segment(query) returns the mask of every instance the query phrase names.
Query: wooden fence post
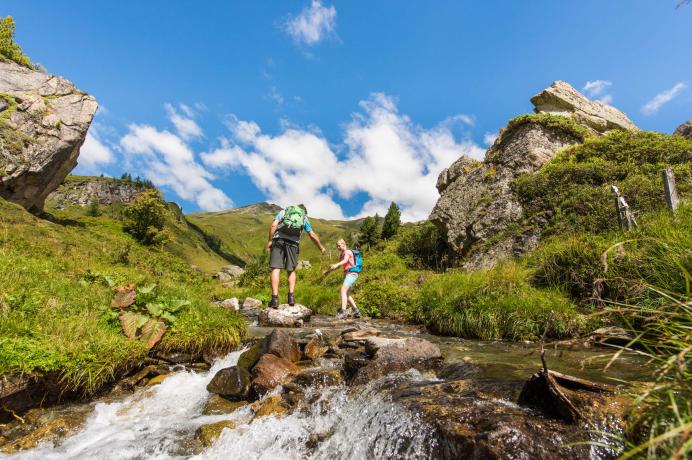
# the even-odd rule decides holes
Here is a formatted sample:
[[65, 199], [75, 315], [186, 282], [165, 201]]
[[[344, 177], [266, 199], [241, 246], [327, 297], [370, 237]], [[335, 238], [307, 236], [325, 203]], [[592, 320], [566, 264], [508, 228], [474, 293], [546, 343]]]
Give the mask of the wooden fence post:
[[628, 231], [638, 226], [634, 215], [624, 197], [620, 193], [618, 189], [615, 185], [611, 185], [611, 190], [615, 197], [615, 204], [619, 227], [623, 230]]
[[662, 170], [662, 175], [667, 205], [672, 212], [675, 213], [678, 207], [679, 200], [676, 189], [675, 178], [672, 170], [670, 167]]

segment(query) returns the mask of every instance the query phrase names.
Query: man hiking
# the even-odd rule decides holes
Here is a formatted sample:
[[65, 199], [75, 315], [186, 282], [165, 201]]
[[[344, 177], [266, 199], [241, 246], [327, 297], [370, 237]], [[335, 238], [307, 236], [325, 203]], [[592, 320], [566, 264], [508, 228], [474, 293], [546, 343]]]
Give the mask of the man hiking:
[[295, 270], [298, 262], [299, 246], [302, 231], [305, 230], [323, 255], [326, 250], [313, 230], [307, 216], [307, 208], [302, 204], [290, 206], [277, 213], [269, 231], [269, 240], [267, 246], [270, 251], [271, 282], [272, 298], [269, 307], [277, 308], [279, 304], [279, 295], [280, 272], [284, 268], [288, 274], [288, 305], [295, 306], [295, 295], [296, 275]]
[[325, 271], [325, 275], [343, 265], [344, 280], [340, 290], [341, 302], [341, 306], [337, 314], [337, 319], [342, 319], [346, 317], [348, 304], [350, 303], [354, 310], [353, 316], [360, 319], [361, 315], [353, 297], [350, 294], [350, 290], [358, 278], [360, 271], [362, 271], [362, 257], [357, 249], [352, 250], [348, 248], [344, 239], [337, 240], [337, 248], [340, 253], [340, 262], [331, 265], [327, 271]]

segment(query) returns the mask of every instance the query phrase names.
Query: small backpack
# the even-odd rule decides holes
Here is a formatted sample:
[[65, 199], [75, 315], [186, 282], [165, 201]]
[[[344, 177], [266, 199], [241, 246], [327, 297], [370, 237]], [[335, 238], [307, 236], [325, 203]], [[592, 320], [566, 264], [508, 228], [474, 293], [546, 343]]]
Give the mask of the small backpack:
[[303, 227], [305, 222], [305, 218], [306, 214], [302, 207], [295, 205], [287, 207], [284, 211], [284, 215], [281, 223], [283, 229], [289, 229], [292, 233], [295, 232], [300, 233]]
[[352, 251], [354, 258], [354, 266], [348, 269], [349, 274], [350, 273], [361, 273], [363, 269], [363, 260], [361, 251], [358, 249], [353, 249], [350, 251]]

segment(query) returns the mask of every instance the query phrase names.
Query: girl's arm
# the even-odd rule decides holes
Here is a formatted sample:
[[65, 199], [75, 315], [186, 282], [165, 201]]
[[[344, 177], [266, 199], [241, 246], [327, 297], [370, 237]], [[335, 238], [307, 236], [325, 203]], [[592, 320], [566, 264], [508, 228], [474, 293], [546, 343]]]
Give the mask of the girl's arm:
[[330, 270], [334, 270], [341, 266], [345, 265], [348, 261], [349, 257], [346, 250], [345, 250], [343, 258], [337, 263], [333, 264], [330, 266]]

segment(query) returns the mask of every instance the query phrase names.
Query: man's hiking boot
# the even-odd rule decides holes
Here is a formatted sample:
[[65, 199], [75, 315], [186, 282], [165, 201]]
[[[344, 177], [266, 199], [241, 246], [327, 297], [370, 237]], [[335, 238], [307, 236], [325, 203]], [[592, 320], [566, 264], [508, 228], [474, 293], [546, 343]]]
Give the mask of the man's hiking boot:
[[338, 320], [342, 320], [346, 318], [346, 311], [342, 309], [339, 309], [337, 313], [336, 317]]
[[274, 309], [278, 308], [279, 304], [279, 296], [277, 295], [272, 295], [272, 296], [271, 300], [269, 304], [269, 308], [274, 308]]
[[295, 304], [295, 297], [294, 293], [288, 293], [288, 303], [290, 306], [294, 306]]

